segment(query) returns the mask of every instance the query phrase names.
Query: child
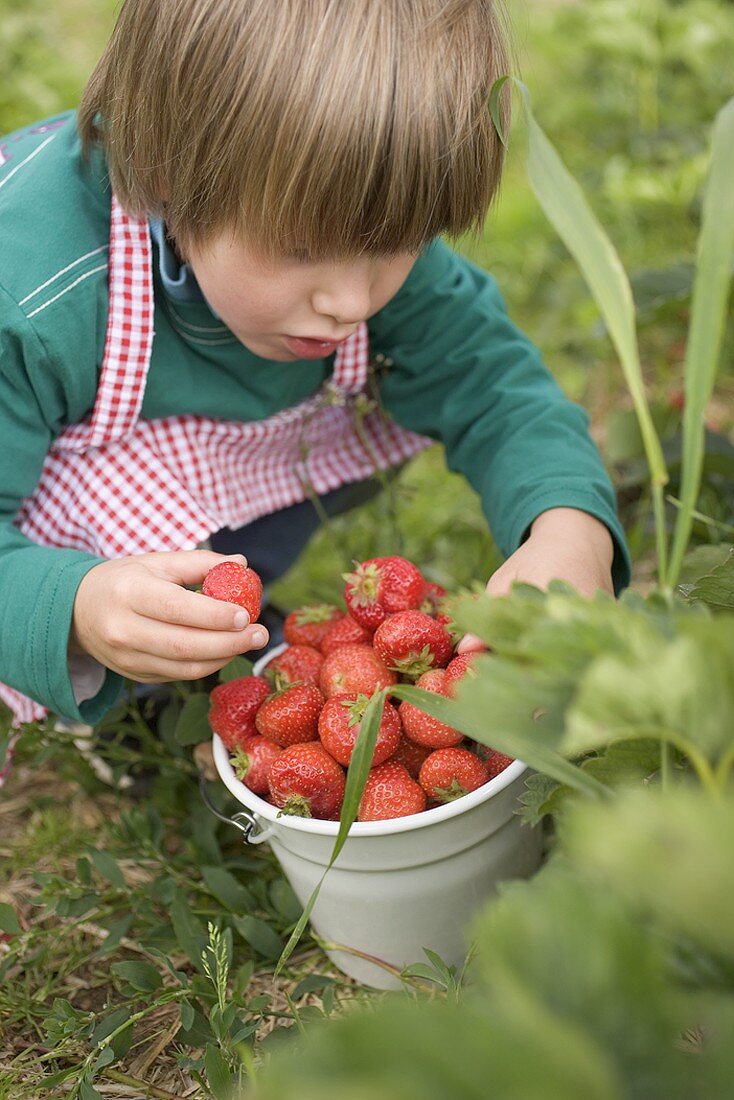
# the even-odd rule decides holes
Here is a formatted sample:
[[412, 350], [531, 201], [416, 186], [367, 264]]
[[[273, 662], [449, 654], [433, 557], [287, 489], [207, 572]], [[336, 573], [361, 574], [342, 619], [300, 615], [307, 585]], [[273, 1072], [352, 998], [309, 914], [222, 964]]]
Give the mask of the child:
[[[126, 0], [110, 42], [86, 89], [80, 109], [11, 135], [0, 146], [0, 432], [0, 682], [0, 695], [23, 721], [51, 711], [77, 721], [96, 723], [115, 702], [123, 675], [142, 682], [199, 678], [267, 642], [267, 632], [236, 608], [193, 592], [211, 566], [256, 540], [282, 562], [284, 518], [292, 557], [300, 546], [310, 492], [344, 494], [439, 439], [450, 465], [474, 485], [506, 562], [487, 585], [498, 594], [517, 578], [540, 586], [559, 576], [587, 593], [625, 585], [629, 567], [610, 485], [580, 409], [564, 398], [529, 341], [510, 323], [493, 279], [438, 239], [480, 227], [500, 179], [502, 152], [488, 109], [490, 88], [508, 68], [499, 21], [489, 0], [178, 0]], [[355, 407], [374, 384], [388, 416], [373, 406], [355, 430]]]

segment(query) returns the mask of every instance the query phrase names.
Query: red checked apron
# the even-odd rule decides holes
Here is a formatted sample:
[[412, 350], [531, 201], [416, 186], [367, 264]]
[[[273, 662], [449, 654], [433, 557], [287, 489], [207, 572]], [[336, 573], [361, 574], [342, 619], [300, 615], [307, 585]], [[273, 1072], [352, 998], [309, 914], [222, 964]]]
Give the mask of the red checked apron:
[[[147, 221], [128, 218], [113, 195], [111, 214], [108, 326], [101, 375], [93, 411], [87, 419], [66, 429], [51, 445], [35, 492], [24, 501], [14, 522], [27, 537], [38, 544], [84, 550], [106, 558], [150, 552], [192, 549], [222, 527], [238, 528], [262, 516], [345, 484], [369, 478], [376, 470], [396, 465], [430, 444], [432, 440], [400, 427], [377, 408], [360, 413], [357, 430], [355, 403], [366, 392], [369, 357], [367, 326], [363, 323], [337, 351], [333, 375], [318, 394], [267, 419], [244, 423], [187, 415], [151, 420], [140, 419], [154, 333], [151, 245]], [[16, 724], [40, 719], [46, 712], [41, 705], [0, 683], [0, 697], [14, 712]]]

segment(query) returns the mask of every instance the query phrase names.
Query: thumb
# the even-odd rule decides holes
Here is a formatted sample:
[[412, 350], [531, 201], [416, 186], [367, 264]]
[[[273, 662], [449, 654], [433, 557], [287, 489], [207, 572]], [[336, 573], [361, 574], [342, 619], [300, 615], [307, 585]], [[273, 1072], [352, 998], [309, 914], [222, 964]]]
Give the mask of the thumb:
[[473, 634], [466, 634], [457, 645], [456, 652], [459, 654], [484, 651], [488, 648], [482, 640]]
[[163, 552], [147, 555], [149, 567], [161, 577], [179, 584], [194, 585], [201, 583], [209, 570], [224, 561], [234, 561], [246, 567], [247, 559], [242, 555], [223, 555], [207, 550], [194, 550], [192, 551], [183, 551]]

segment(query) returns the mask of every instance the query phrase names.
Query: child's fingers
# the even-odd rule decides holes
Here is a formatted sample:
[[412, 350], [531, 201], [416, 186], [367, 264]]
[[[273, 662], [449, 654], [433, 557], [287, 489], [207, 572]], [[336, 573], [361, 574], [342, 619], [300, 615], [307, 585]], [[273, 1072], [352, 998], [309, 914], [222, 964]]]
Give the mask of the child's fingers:
[[216, 631], [240, 631], [249, 624], [248, 612], [234, 604], [219, 600], [185, 589], [174, 583], [151, 576], [139, 579], [132, 597], [131, 609], [139, 615], [164, 623]]
[[224, 555], [205, 550], [162, 552], [143, 556], [146, 566], [162, 577], [178, 584], [200, 584], [210, 569], [226, 560], [233, 560], [247, 566], [247, 559], [242, 555]]
[[483, 651], [487, 649], [486, 645], [481, 639], [474, 635], [470, 634], [466, 634], [460, 641], [456, 647], [456, 652], [459, 654], [477, 652]]
[[217, 631], [178, 626], [142, 617], [136, 617], [134, 621], [134, 642], [135, 650], [152, 657], [185, 664], [210, 661], [227, 661], [238, 655], [253, 649], [261, 648], [268, 640], [267, 630], [259, 625], [240, 631]]

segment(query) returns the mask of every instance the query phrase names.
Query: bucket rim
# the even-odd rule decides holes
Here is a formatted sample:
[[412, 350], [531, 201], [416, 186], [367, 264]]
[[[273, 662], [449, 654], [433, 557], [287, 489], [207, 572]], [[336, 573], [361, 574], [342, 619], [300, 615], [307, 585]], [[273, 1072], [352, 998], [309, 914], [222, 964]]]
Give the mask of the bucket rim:
[[[418, 813], [398, 818], [366, 822], [354, 821], [349, 831], [349, 837], [360, 837], [388, 835], [427, 827], [455, 817], [472, 809], [498, 794], [523, 774], [528, 768], [522, 761], [515, 760], [498, 775], [479, 788], [451, 802]], [[227, 750], [219, 737], [213, 734], [213, 753], [215, 765], [220, 777], [232, 795], [260, 818], [272, 823], [303, 832], [336, 838], [340, 827], [339, 821], [304, 818], [284, 814], [275, 806], [261, 798], [244, 785], [235, 775]]]

